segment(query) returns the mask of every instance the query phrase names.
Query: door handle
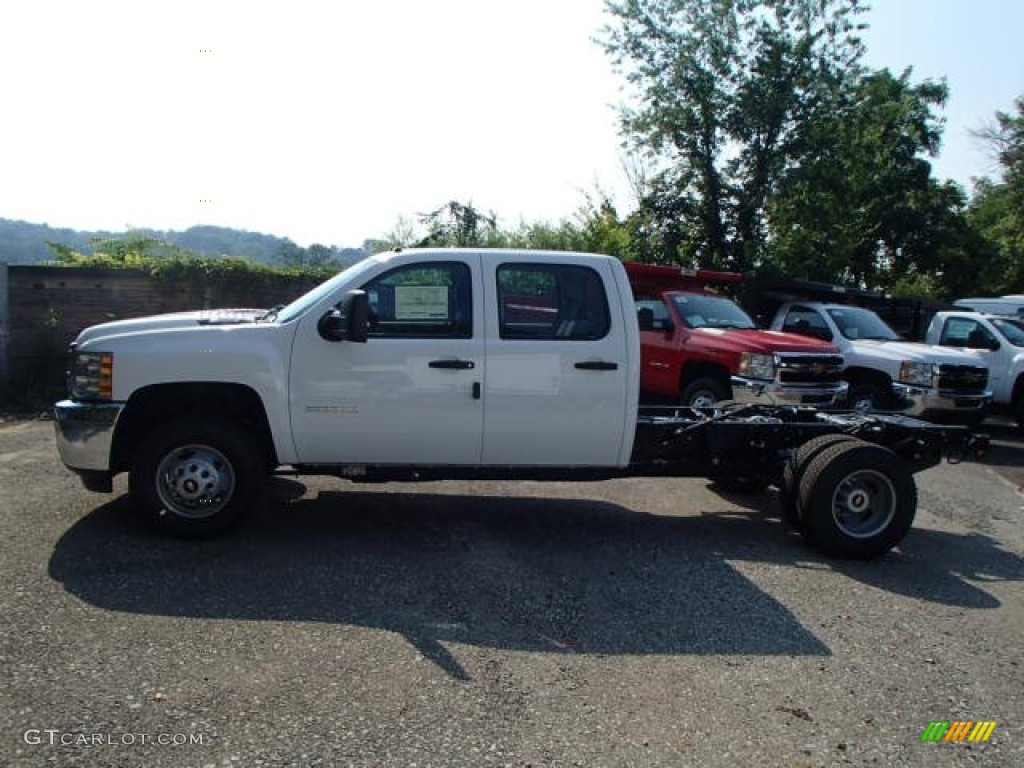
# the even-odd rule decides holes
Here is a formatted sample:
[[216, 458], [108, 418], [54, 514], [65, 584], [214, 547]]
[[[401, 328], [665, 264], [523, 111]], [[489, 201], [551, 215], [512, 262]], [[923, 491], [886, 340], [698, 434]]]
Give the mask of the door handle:
[[597, 361], [585, 361], [575, 363], [575, 368], [583, 370], [607, 371], [618, 370], [618, 364], [613, 362]]
[[475, 368], [475, 363], [472, 361], [468, 361], [455, 359], [432, 360], [428, 364], [429, 368], [455, 370], [470, 370]]

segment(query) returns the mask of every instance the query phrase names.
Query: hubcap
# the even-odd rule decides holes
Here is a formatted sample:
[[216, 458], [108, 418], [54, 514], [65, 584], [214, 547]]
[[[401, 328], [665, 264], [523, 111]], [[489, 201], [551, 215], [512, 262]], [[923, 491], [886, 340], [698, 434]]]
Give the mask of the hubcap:
[[175, 449], [168, 453], [160, 463], [156, 473], [156, 484], [158, 495], [166, 510], [181, 516], [196, 519], [210, 517], [223, 509], [231, 500], [235, 485], [235, 479], [231, 465], [222, 453], [212, 447], [203, 445], [187, 445]]
[[854, 411], [865, 413], [875, 410], [875, 405], [873, 397], [869, 394], [859, 396], [853, 403], [852, 407]]
[[854, 538], [868, 538], [878, 534], [889, 525], [896, 513], [897, 495], [891, 480], [884, 474], [878, 471], [865, 469], [851, 473], [839, 483], [833, 495], [832, 512], [836, 524], [843, 533]]
[[699, 391], [692, 396], [689, 405], [695, 408], [710, 408], [714, 406], [718, 399], [709, 391]]

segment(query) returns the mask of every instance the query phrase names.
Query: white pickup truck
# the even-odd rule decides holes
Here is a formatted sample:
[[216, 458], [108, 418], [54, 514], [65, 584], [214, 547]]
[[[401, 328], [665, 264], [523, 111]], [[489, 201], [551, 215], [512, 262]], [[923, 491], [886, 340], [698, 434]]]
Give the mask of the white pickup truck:
[[356, 481], [479, 478], [599, 479], [632, 475], [692, 475], [780, 486], [785, 516], [813, 543], [832, 554], [873, 557], [897, 544], [910, 528], [917, 500], [912, 473], [956, 456], [984, 451], [984, 437], [899, 416], [823, 413], [807, 407], [764, 405], [641, 409], [638, 405], [640, 347], [636, 309], [624, 267], [612, 257], [570, 253], [433, 249], [388, 253], [362, 261], [281, 309], [192, 312], [107, 323], [83, 330], [71, 347], [69, 398], [55, 405], [56, 438], [62, 460], [91, 490], [110, 492], [114, 475], [127, 471], [134, 507], [160, 529], [176, 535], [210, 535], [224, 530], [263, 498], [265, 478], [272, 472], [330, 474]]
[[991, 403], [992, 393], [988, 385], [988, 371], [983, 361], [963, 352], [945, 347], [904, 341], [874, 312], [863, 307], [815, 302], [792, 302], [779, 305], [771, 324], [772, 329], [801, 334], [834, 342], [845, 359], [844, 377], [849, 383], [848, 406], [857, 411], [894, 410], [924, 418], [953, 419], [975, 424], [983, 420]]
[[933, 318], [926, 333], [926, 339], [929, 343], [960, 350], [988, 367], [995, 406], [1012, 412], [1019, 425], [1024, 426], [1024, 318], [989, 315], [964, 310], [938, 312]]

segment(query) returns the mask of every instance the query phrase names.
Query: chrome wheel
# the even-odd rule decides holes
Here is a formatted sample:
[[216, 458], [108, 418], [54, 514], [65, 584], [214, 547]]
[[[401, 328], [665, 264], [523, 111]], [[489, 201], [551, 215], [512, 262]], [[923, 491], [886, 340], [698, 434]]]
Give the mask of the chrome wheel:
[[688, 404], [690, 407], [699, 408], [710, 408], [714, 407], [718, 400], [714, 393], [708, 390], [700, 390], [692, 395]]
[[220, 451], [205, 445], [192, 444], [178, 447], [166, 454], [157, 467], [156, 476], [156, 488], [159, 499], [166, 509], [180, 516], [193, 519], [203, 519], [217, 514], [230, 503], [235, 489], [235, 477], [231, 464]]
[[874, 401], [874, 397], [869, 393], [865, 393], [858, 396], [851, 404], [852, 410], [862, 413], [867, 413], [876, 410], [876, 405]]
[[836, 525], [844, 534], [854, 538], [869, 538], [878, 534], [888, 526], [895, 516], [897, 507], [897, 494], [891, 479], [881, 472], [873, 469], [863, 469], [847, 475], [837, 486], [832, 498], [832, 515]]

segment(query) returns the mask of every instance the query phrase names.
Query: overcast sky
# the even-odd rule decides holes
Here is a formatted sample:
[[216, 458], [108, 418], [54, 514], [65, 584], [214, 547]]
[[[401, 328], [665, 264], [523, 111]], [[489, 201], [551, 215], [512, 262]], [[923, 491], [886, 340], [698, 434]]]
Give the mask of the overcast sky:
[[[455, 199], [495, 211], [504, 225], [569, 216], [597, 186], [626, 199], [615, 108], [622, 97], [619, 79], [593, 38], [605, 22], [602, 0], [375, 0], [363, 4], [309, 0], [133, 0], [37, 0], [5, 3], [0, 13], [3, 110], [0, 120], [0, 217], [88, 230], [136, 228], [183, 229], [196, 224], [216, 224], [289, 237], [303, 246], [315, 242], [351, 247], [392, 230], [400, 216], [412, 217]], [[934, 175], [968, 184], [972, 177], [993, 173], [996, 167], [970, 134], [1024, 93], [1024, 55], [1018, 46], [1024, 7], [1018, 0], [875, 0], [868, 37], [868, 64], [898, 71], [913, 65], [915, 80], [946, 77], [951, 89], [944, 146]]]

